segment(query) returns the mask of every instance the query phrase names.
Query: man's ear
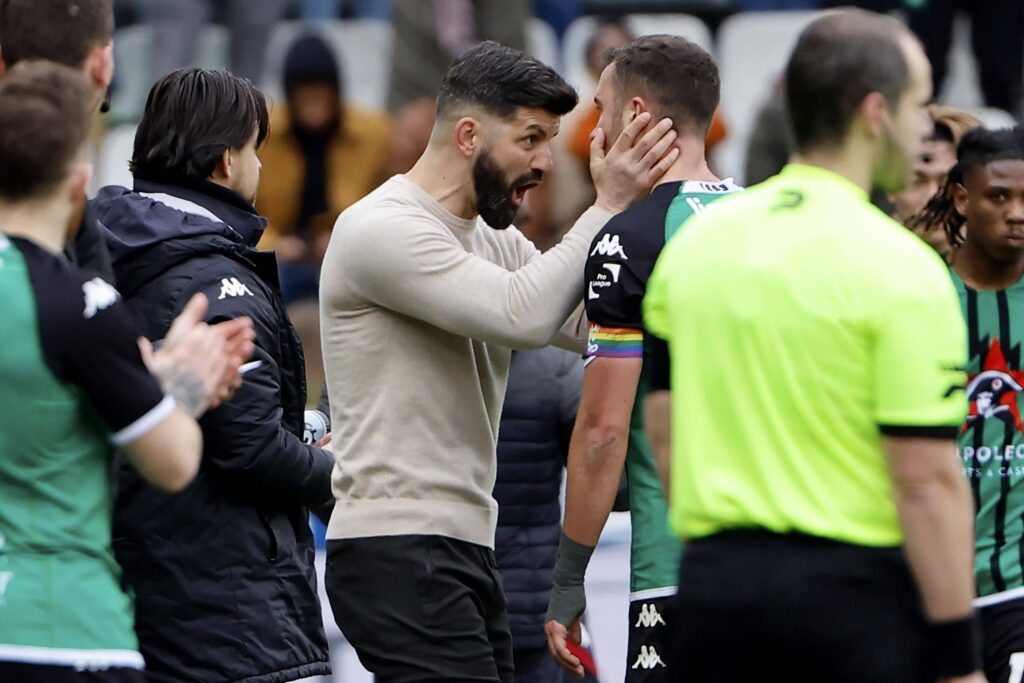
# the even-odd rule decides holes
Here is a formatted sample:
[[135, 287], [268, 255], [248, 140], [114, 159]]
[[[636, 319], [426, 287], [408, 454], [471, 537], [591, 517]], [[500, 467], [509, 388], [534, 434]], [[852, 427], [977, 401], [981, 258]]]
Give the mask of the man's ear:
[[630, 112], [629, 116], [631, 121], [643, 113], [651, 111], [651, 108], [644, 98], [640, 97], [634, 97], [630, 99], [629, 108]]
[[0, 48], [0, 77], [3, 77], [6, 73], [8, 69], [5, 61], [3, 57], [2, 48]]
[[232, 151], [230, 148], [226, 148], [218, 160], [213, 170], [212, 177], [213, 180], [225, 181], [230, 180], [233, 170], [233, 164]]
[[952, 196], [954, 208], [959, 215], [966, 218], [969, 202], [968, 193], [966, 187], [960, 183], [956, 183], [952, 185]]
[[84, 65], [84, 72], [93, 87], [97, 90], [103, 92], [109, 88], [113, 79], [114, 69], [113, 40], [104, 45], [95, 47], [87, 55]]
[[873, 137], [881, 137], [884, 126], [884, 122], [889, 113], [889, 107], [887, 102], [882, 94], [878, 92], [870, 92], [864, 99], [859, 108], [859, 112], [865, 127], [871, 133]]
[[480, 133], [481, 127], [479, 121], [472, 117], [466, 116], [461, 118], [456, 122], [454, 131], [456, 145], [460, 153], [467, 158], [474, 156], [480, 145]]

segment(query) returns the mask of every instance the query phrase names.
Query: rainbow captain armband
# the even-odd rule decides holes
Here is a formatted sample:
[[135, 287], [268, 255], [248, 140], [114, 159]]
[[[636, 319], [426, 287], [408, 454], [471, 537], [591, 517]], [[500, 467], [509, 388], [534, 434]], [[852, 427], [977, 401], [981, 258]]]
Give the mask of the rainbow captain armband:
[[590, 323], [586, 356], [591, 357], [628, 358], [643, 358], [643, 333], [640, 329], [609, 327], [604, 327], [594, 323]]

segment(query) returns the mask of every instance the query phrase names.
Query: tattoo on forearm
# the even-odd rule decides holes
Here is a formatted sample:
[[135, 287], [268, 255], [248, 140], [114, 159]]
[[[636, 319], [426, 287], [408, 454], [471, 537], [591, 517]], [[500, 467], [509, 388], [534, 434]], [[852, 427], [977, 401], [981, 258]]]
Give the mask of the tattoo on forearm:
[[179, 367], [170, 367], [160, 373], [160, 378], [164, 391], [171, 396], [182, 410], [194, 418], [198, 418], [206, 408], [208, 397], [205, 392], [203, 380], [191, 373]]

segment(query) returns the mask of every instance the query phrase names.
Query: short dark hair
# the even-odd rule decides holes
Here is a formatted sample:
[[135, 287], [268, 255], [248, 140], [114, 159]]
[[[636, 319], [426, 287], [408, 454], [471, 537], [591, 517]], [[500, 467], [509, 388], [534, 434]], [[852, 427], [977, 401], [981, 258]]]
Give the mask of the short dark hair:
[[702, 138], [706, 135], [719, 104], [721, 87], [718, 68], [710, 54], [694, 43], [680, 36], [668, 35], [645, 35], [609, 52], [615, 68], [615, 77], [619, 85], [618, 97], [631, 97], [635, 94], [645, 96], [656, 110], [657, 117], [666, 116], [672, 118], [675, 126], [691, 130]]
[[224, 150], [244, 148], [255, 132], [257, 146], [262, 144], [269, 132], [269, 115], [265, 96], [248, 80], [225, 71], [187, 68], [175, 71], [161, 78], [150, 91], [142, 118], [137, 129], [130, 169], [134, 173], [140, 170], [163, 171], [203, 181], [210, 178]]
[[471, 48], [454, 60], [443, 78], [437, 101], [437, 118], [452, 114], [459, 107], [476, 106], [493, 115], [509, 119], [519, 107], [539, 108], [559, 116], [566, 114], [574, 108], [578, 101], [577, 93], [554, 69], [519, 51], [487, 40]]
[[863, 11], [844, 11], [831, 13], [811, 23], [801, 34], [785, 71], [786, 101], [797, 149], [802, 152], [812, 148], [840, 143], [847, 134], [856, 112], [866, 96], [879, 91], [894, 110], [909, 81], [909, 67], [899, 41], [905, 30], [895, 19]]
[[930, 200], [922, 211], [908, 219], [907, 226], [918, 233], [941, 227], [945, 232], [950, 246], [957, 248], [962, 246], [965, 238], [963, 229], [966, 219], [955, 209], [953, 186], [964, 183], [967, 175], [996, 161], [1009, 160], [1024, 160], [1024, 127], [1015, 127], [994, 130], [978, 127], [966, 131], [961, 138], [957, 147], [957, 162], [949, 172], [942, 188]]
[[0, 197], [8, 201], [18, 201], [43, 196], [51, 192], [66, 178], [69, 165], [81, 154], [89, 133], [92, 118], [90, 105], [92, 91], [84, 76], [71, 68], [40, 60], [29, 60], [17, 65], [0, 82]]
[[72, 67], [80, 67], [93, 48], [105, 45], [111, 41], [114, 29], [113, 0], [0, 0], [0, 49], [7, 67], [25, 59], [43, 59]]

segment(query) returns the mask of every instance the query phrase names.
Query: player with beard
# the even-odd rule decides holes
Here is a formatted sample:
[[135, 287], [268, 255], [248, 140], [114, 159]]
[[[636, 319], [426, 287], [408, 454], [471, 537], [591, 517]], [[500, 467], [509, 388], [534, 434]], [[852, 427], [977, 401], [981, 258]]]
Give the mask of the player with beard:
[[670, 122], [641, 113], [606, 151], [602, 130], [593, 136], [591, 169], [598, 197], [559, 244], [542, 255], [511, 223], [530, 188], [541, 182], [552, 163], [551, 139], [558, 133], [559, 118], [577, 105], [577, 94], [553, 69], [510, 48], [487, 41], [467, 51], [452, 64], [439, 89], [436, 121], [428, 148], [407, 175], [396, 176], [338, 217], [324, 263], [320, 296], [324, 356], [334, 429], [336, 505], [328, 529], [327, 589], [338, 624], [368, 670], [387, 681], [511, 681], [512, 651], [506, 608], [493, 553], [497, 506], [491, 494], [496, 472], [496, 438], [512, 348], [540, 347], [552, 342], [581, 353], [585, 347], [585, 320], [578, 310], [583, 291], [580, 277], [591, 241], [608, 219], [645, 195], [678, 157]]
[[681, 544], [667, 529], [667, 508], [653, 457], [643, 428], [642, 397], [651, 385], [644, 362], [644, 340], [641, 304], [650, 273], [662, 248], [688, 218], [703, 211], [705, 206], [740, 189], [729, 180], [720, 180], [707, 167], [704, 141], [720, 98], [720, 82], [717, 67], [708, 52], [679, 36], [646, 35], [613, 51], [596, 88], [595, 103], [601, 115], [598, 124], [612, 139], [641, 112], [670, 116], [680, 134], [674, 143], [681, 155], [645, 199], [611, 219], [594, 240], [585, 269], [586, 308], [590, 329], [581, 403], [569, 450], [565, 519], [546, 626], [549, 645], [557, 660], [578, 676], [583, 674], [581, 662], [565, 647], [568, 636], [579, 643], [579, 619], [585, 605], [584, 572], [613, 505], [624, 465], [628, 478], [632, 533], [627, 681], [666, 681], [670, 675], [664, 661], [664, 635], [671, 617], [667, 605], [676, 591]]
[[1021, 361], [1021, 343], [1024, 339], [1024, 195], [1024, 130], [1018, 128], [1002, 130], [975, 129], [965, 134], [958, 147], [956, 163], [941, 193], [935, 196], [921, 217], [929, 224], [944, 227], [952, 248], [952, 276], [967, 325], [969, 415], [957, 439], [965, 473], [973, 494], [975, 515], [975, 556], [974, 569], [983, 634], [985, 671], [991, 683], [1018, 683], [1024, 676], [1024, 477], [1024, 429], [1020, 420], [1024, 401], [1024, 365]]

